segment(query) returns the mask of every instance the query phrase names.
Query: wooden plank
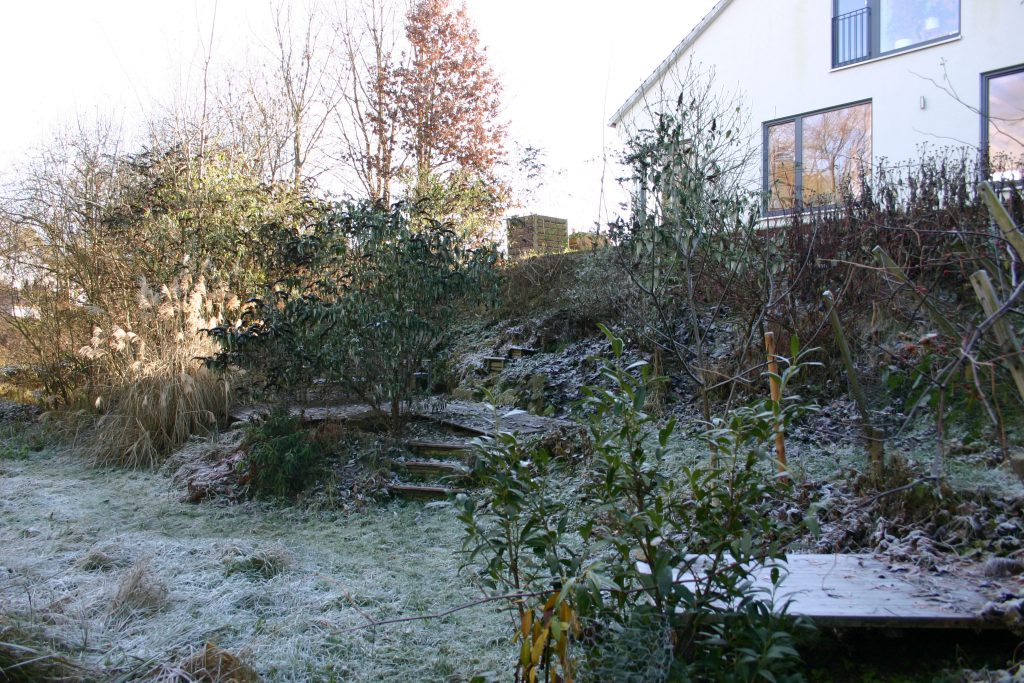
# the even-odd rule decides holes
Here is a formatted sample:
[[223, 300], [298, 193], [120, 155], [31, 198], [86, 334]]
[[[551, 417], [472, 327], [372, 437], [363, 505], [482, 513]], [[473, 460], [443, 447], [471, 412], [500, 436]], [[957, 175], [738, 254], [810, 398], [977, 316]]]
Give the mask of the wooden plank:
[[421, 477], [450, 477], [463, 478], [469, 474], [469, 470], [466, 466], [456, 463], [445, 462], [433, 460], [427, 461], [406, 460], [404, 461], [395, 461], [392, 466], [407, 471], [409, 474]]
[[[326, 421], [344, 421], [366, 417], [374, 413], [373, 408], [368, 404], [342, 404], [340, 405], [316, 406], [292, 406], [288, 408], [289, 415], [302, 417], [303, 421], [307, 423], [318, 423]], [[231, 411], [230, 416], [234, 421], [249, 421], [255, 419], [263, 419], [270, 415], [272, 409], [271, 405], [239, 406]]]
[[[1012, 327], [1003, 315], [992, 324], [992, 329], [1002, 351], [1020, 396], [1024, 401], [1024, 361], [1021, 356], [1021, 346]], [[987, 317], [995, 316], [1000, 310], [1002, 305], [987, 272], [983, 270], [979, 270], [971, 275], [970, 279], [976, 295]]]
[[[774, 603], [778, 609], [788, 602], [787, 615], [811, 618], [821, 628], [869, 628], [888, 627], [912, 629], [933, 628], [1006, 629], [1004, 622], [982, 616], [985, 604], [1002, 592], [1017, 593], [1024, 588], [1024, 579], [1019, 577], [997, 581], [983, 577], [981, 566], [966, 567], [956, 574], [932, 572], [912, 565], [888, 562], [883, 558], [862, 554], [794, 554], [787, 557], [786, 561], [757, 567], [751, 571], [751, 584], [767, 594], [771, 589], [771, 569], [777, 566], [782, 577], [774, 592]], [[693, 575], [676, 573], [677, 580], [694, 582]], [[642, 572], [646, 569], [644, 563], [637, 562]]]
[[465, 401], [449, 401], [440, 410], [434, 410], [428, 407], [417, 411], [418, 416], [438, 422], [442, 424], [480, 435], [493, 435], [496, 428], [506, 432], [515, 432], [525, 435], [544, 433], [558, 428], [573, 427], [574, 423], [559, 419], [539, 416], [520, 411], [510, 414], [512, 410], [498, 409], [497, 420], [493, 408], [485, 404]]
[[395, 484], [388, 487], [391, 494], [407, 498], [420, 499], [445, 499], [450, 496], [465, 493], [465, 489], [443, 487], [439, 486], [423, 486], [403, 484], [399, 485]]
[[472, 451], [472, 445], [462, 442], [440, 442], [421, 440], [409, 440], [404, 442], [407, 448], [415, 453], [423, 456], [444, 458], [455, 457], [460, 458], [468, 456]]
[[991, 215], [995, 220], [1004, 238], [1016, 252], [1019, 259], [1024, 260], [1024, 234], [1015, 224], [1007, 209], [1003, 206], [990, 182], [986, 181], [979, 184], [978, 189], [987, 205]]
[[507, 359], [503, 357], [485, 357], [484, 360], [486, 367], [490, 373], [500, 372], [504, 367]]
[[780, 474], [784, 474], [788, 471], [787, 466], [783, 425], [779, 421], [781, 405], [781, 387], [778, 372], [778, 364], [776, 354], [776, 346], [773, 331], [765, 332], [765, 341], [769, 374], [769, 387], [775, 421], [775, 444], [778, 469]]
[[512, 359], [518, 359], [528, 355], [535, 355], [539, 350], [530, 347], [516, 346], [509, 347], [508, 356]]

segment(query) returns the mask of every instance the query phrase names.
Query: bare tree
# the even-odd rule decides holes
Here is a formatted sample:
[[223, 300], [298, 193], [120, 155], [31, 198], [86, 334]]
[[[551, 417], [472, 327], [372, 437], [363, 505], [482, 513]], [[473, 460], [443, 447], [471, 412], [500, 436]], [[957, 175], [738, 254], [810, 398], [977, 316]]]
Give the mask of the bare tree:
[[319, 151], [325, 130], [338, 104], [339, 80], [332, 70], [337, 67], [334, 61], [335, 48], [332, 32], [326, 30], [327, 19], [322, 5], [314, 2], [295, 12], [293, 3], [286, 2], [273, 9], [274, 44], [277, 84], [283, 96], [290, 126], [291, 160], [294, 184], [299, 185], [305, 176], [312, 176], [308, 167], [312, 156]]
[[400, 68], [398, 51], [399, 29], [396, 20], [402, 5], [397, 0], [364, 0], [359, 3], [346, 3], [344, 11], [335, 27], [348, 74], [341, 88], [341, 104], [335, 112], [339, 139], [338, 157], [355, 175], [359, 186], [371, 200], [390, 204], [393, 184], [406, 165], [406, 156], [399, 144], [399, 127], [395, 71]]
[[266, 181], [273, 183], [283, 180], [291, 162], [292, 149], [291, 120], [285, 98], [268, 79], [267, 74], [257, 68], [249, 67], [244, 70], [237, 70], [224, 75], [215, 92], [219, 119], [219, 128], [223, 143], [233, 149], [242, 157], [248, 159], [254, 171]]
[[[647, 104], [651, 128], [634, 132], [626, 159], [634, 174], [636, 199], [632, 221], [613, 224], [612, 229], [628, 248], [617, 251], [621, 264], [644, 304], [634, 325], [658, 360], [664, 352], [697, 387], [704, 419], [710, 420], [712, 388], [728, 377], [712, 367], [709, 350], [713, 332], [728, 307], [727, 298], [739, 289], [762, 288], [758, 300], [768, 302], [773, 300], [770, 271], [757, 261], [753, 218], [760, 198], [748, 190], [746, 174], [756, 150], [748, 133], [747, 117], [736, 95], [716, 87], [714, 73], [690, 62], [674, 75], [673, 92]], [[736, 341], [742, 349], [749, 347], [764, 313], [764, 307], [750, 312]]]

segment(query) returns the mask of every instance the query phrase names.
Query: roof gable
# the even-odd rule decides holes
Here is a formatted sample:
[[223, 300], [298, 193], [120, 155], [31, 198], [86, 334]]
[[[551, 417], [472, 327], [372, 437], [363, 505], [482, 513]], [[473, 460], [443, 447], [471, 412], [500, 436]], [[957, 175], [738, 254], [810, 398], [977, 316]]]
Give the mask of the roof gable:
[[673, 65], [696, 41], [710, 25], [734, 0], [719, 0], [703, 18], [644, 81], [640, 86], [616, 111], [612, 116], [609, 123], [613, 127], [620, 123], [628, 110], [632, 108], [648, 91], [654, 84], [658, 82]]

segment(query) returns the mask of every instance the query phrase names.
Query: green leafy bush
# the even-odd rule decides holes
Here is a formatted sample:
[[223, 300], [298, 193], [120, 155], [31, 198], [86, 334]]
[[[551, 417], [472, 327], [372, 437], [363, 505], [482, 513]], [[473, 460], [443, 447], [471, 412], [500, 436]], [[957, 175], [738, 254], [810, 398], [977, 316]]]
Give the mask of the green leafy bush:
[[305, 490], [320, 470], [325, 453], [323, 445], [310, 435], [303, 426], [300, 417], [291, 415], [282, 410], [276, 410], [266, 420], [250, 429], [246, 456], [240, 463], [243, 480], [247, 482], [249, 494], [256, 496], [286, 498], [295, 496]]
[[[651, 376], [645, 362], [621, 367], [622, 340], [607, 333], [617, 359], [604, 365], [601, 385], [586, 387], [583, 405], [594, 453], [579, 483], [546, 455], [506, 433], [482, 444], [477, 471], [485, 493], [462, 501], [460, 517], [465, 529], [467, 558], [478, 566], [487, 588], [516, 596], [520, 658], [516, 680], [525, 680], [540, 670], [602, 681], [637, 674], [637, 680], [800, 680], [792, 624], [767, 590], [751, 587], [752, 572], [784, 559], [784, 541], [795, 530], [784, 527], [772, 512], [786, 493], [786, 482], [774, 476], [769, 446], [778, 426], [786, 424], [806, 409], [795, 395], [776, 408], [768, 400], [714, 420], [703, 435], [717, 455], [709, 465], [681, 465], [673, 452], [674, 419], [662, 424], [644, 409], [649, 391], [661, 380]], [[797, 373], [802, 362], [793, 362], [777, 376], [784, 388]], [[769, 569], [773, 588], [782, 579], [778, 569]], [[661, 647], [663, 662], [651, 651]]]
[[374, 407], [388, 408], [395, 421], [414, 390], [414, 374], [421, 368], [444, 359], [449, 331], [461, 303], [480, 301], [488, 291], [494, 253], [485, 249], [469, 249], [450, 226], [415, 214], [415, 208], [401, 203], [389, 209], [367, 203], [341, 203], [306, 231], [285, 226], [271, 258], [282, 277], [252, 302], [240, 326], [213, 330], [224, 346], [218, 362], [261, 370], [272, 384], [285, 387], [308, 386], [313, 379], [344, 389]]

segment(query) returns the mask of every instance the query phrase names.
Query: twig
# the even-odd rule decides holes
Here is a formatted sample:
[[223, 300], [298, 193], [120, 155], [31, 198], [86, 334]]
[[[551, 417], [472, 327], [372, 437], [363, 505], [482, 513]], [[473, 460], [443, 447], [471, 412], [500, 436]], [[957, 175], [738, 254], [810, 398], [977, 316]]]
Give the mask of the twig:
[[857, 505], [856, 507], [868, 507], [881, 499], [913, 488], [920, 484], [932, 481], [937, 481], [942, 477], [930, 476], [926, 476], [913, 481], [907, 484], [877, 494], [871, 498]]
[[484, 597], [440, 612], [429, 614], [374, 621], [340, 630], [339, 633], [344, 633], [372, 628], [379, 626], [400, 623], [437, 619], [474, 607], [493, 602], [521, 599], [551, 594], [552, 589], [540, 591], [524, 592]]

